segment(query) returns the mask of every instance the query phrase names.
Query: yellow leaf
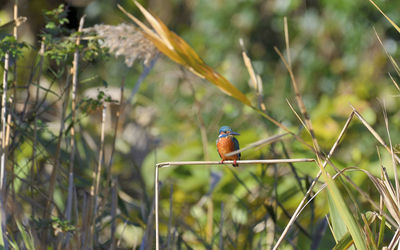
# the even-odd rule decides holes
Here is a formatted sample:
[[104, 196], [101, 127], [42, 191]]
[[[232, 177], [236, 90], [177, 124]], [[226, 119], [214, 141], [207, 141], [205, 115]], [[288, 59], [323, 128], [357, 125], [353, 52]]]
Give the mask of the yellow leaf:
[[381, 10], [373, 0], [369, 0], [381, 13], [393, 26], [400, 34], [400, 27], [395, 24], [385, 13]]
[[225, 78], [205, 63], [195, 51], [195, 50], [188, 45], [183, 39], [173, 32], [169, 30], [167, 26], [157, 17], [153, 15], [142, 6], [138, 2], [134, 1], [146, 19], [155, 31], [149, 28], [132, 15], [127, 12], [120, 6], [118, 6], [124, 13], [142, 29], [142, 31], [146, 36], [159, 50], [161, 52], [177, 63], [185, 67], [198, 76], [207, 80], [215, 85], [225, 93], [233, 97], [248, 106], [252, 107], [251, 103], [245, 95]]

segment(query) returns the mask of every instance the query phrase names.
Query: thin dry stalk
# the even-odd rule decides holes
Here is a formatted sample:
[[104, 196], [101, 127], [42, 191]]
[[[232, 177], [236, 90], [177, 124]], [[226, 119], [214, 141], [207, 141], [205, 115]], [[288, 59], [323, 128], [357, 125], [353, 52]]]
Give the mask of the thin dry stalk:
[[399, 187], [399, 183], [397, 169], [397, 165], [395, 160], [394, 157], [393, 147], [390, 134], [389, 128], [388, 119], [386, 111], [385, 103], [383, 101], [383, 111], [385, 124], [386, 130], [388, 136], [390, 149], [391, 156], [393, 169], [395, 182], [395, 189], [397, 201], [398, 206], [400, 207]]
[[[273, 249], [276, 250], [282, 242], [288, 231], [295, 221], [299, 215], [302, 210], [303, 205], [304, 206], [307, 199], [311, 193], [314, 187], [322, 173], [322, 170], [320, 170], [317, 176], [313, 181], [310, 186], [302, 200], [296, 209], [292, 217], [286, 226], [280, 237], [275, 245]], [[330, 159], [348, 127], [354, 115], [353, 111], [349, 116], [341, 132], [332, 147], [322, 166], [324, 168], [325, 168], [329, 160]]]
[[245, 49], [243, 40], [241, 38], [239, 41], [242, 48], [242, 54], [243, 60], [250, 76], [251, 81], [253, 84], [254, 89], [256, 90], [257, 98], [259, 106], [264, 113], [266, 112], [266, 107], [263, 101], [263, 86], [261, 77], [257, 74], [256, 74], [254, 69], [252, 65], [251, 59], [248, 56]]
[[287, 98], [286, 101], [292, 111], [295, 115], [298, 120], [299, 120], [302, 125], [310, 135], [311, 135], [311, 134], [303, 120], [301, 118], [292, 105]]
[[[64, 98], [62, 110], [60, 118], [60, 125], [59, 132], [57, 140], [56, 151], [54, 158], [55, 163], [52, 169], [50, 180], [48, 195], [46, 207], [44, 211], [44, 216], [42, 216], [46, 219], [49, 219], [51, 215], [53, 203], [54, 189], [55, 191], [57, 173], [60, 165], [61, 147], [62, 140], [64, 132], [65, 122], [65, 118], [66, 110], [68, 105], [69, 97], [69, 90], [70, 74], [68, 74], [67, 77], [66, 81], [66, 85], [68, 90]], [[43, 243], [46, 244], [47, 240], [47, 233], [43, 231]]]
[[283, 56], [281, 52], [275, 47], [274, 48], [275, 50], [280, 57], [288, 71], [291, 79], [292, 84], [295, 94], [297, 103], [305, 121], [305, 123], [307, 127], [310, 132], [313, 143], [314, 146], [317, 153], [317, 156], [319, 156], [320, 150], [320, 148], [314, 132], [312, 124], [309, 116], [304, 103], [298, 87], [298, 85], [291, 67]]
[[1, 132], [1, 159], [0, 180], [0, 184], [1, 192], [4, 192], [5, 181], [6, 175], [5, 171], [6, 171], [5, 167], [6, 159], [6, 141], [7, 119], [7, 93], [8, 83], [9, 61], [9, 55], [8, 51], [5, 55], [4, 63], [3, 82], [3, 88], [1, 108], [1, 121], [2, 125]]
[[[377, 38], [380, 44], [385, 52], [386, 55], [389, 59], [392, 65], [399, 76], [400, 76], [400, 69], [398, 65], [394, 59], [388, 52], [383, 44], [383, 43], [375, 29], [374, 27], [374, 31]], [[398, 89], [399, 89], [397, 85], [398, 84], [395, 84]]]
[[[75, 134], [76, 112], [76, 96], [78, 80], [79, 56], [79, 47], [81, 38], [79, 34], [75, 42], [77, 47], [74, 54], [72, 73], [73, 77], [72, 77], [71, 106], [71, 121], [72, 125], [70, 130], [71, 132], [70, 144], [71, 148], [69, 164], [68, 185], [68, 192], [66, 208], [66, 218], [69, 222], [71, 220], [72, 206], [73, 197], [74, 177], [74, 166], [76, 149], [75, 148]], [[83, 27], [85, 18], [85, 14], [80, 20], [79, 29], [78, 27], [78, 32], [82, 32]], [[65, 248], [69, 248], [69, 241], [70, 237], [67, 233], [65, 240]]]
[[10, 54], [6, 53], [5, 58], [4, 74], [3, 83], [3, 92], [2, 101], [1, 118], [2, 124], [1, 143], [2, 141], [1, 150], [1, 158], [0, 181], [0, 189], [1, 187], [0, 194], [1, 223], [2, 241], [3, 239], [5, 249], [8, 249], [8, 243], [6, 239], [6, 220], [7, 216], [6, 213], [5, 196], [6, 192], [5, 187], [5, 178], [6, 148], [6, 135], [5, 137], [6, 129], [6, 98], [7, 82], [7, 78], [9, 63], [9, 55]]
[[111, 189], [111, 233], [111, 244], [110, 249], [112, 250], [116, 249], [116, 239], [115, 235], [116, 229], [116, 221], [117, 209], [118, 203], [117, 205], [118, 200], [117, 193], [117, 182], [116, 178], [112, 178]]
[[245, 50], [242, 38], [241, 40], [240, 38], [240, 44], [242, 47], [242, 54], [243, 60], [250, 76], [250, 78], [253, 84], [254, 89], [257, 90], [258, 86], [257, 83], [257, 79], [256, 74], [253, 67], [250, 59], [245, 51]]
[[385, 149], [392, 155], [397, 162], [398, 163], [400, 163], [400, 158], [390, 150], [390, 147], [388, 147], [380, 136], [368, 123], [358, 112], [352, 105], [351, 107], [353, 108], [353, 112], [357, 117], [370, 132]]
[[[183, 161], [169, 162], [165, 162], [157, 163], [156, 166], [158, 168], [164, 168], [173, 166], [190, 165], [231, 165], [235, 162], [231, 160], [227, 160], [222, 163], [219, 161]], [[256, 160], [240, 160], [236, 161], [236, 163], [241, 165], [252, 164], [266, 164], [287, 163], [309, 162], [315, 162], [315, 159], [309, 158], [297, 158], [293, 159], [278, 159]]]
[[[222, 163], [218, 161], [180, 161], [178, 162], [167, 162], [157, 163], [155, 167], [154, 183], [155, 187], [154, 189], [155, 195], [154, 193], [155, 209], [154, 207], [155, 214], [156, 248], [158, 250], [159, 248], [159, 205], [158, 207], [159, 201], [159, 169], [174, 166], [191, 165], [189, 166], [202, 165], [229, 165], [234, 163], [234, 161], [225, 161]], [[235, 162], [241, 165], [252, 164], [268, 164], [285, 163], [308, 162], [315, 162], [315, 159], [306, 158], [302, 159], [279, 159], [257, 160], [240, 160]]]
[[[334, 181], [337, 177], [341, 176], [345, 178], [353, 187], [355, 187], [360, 194], [376, 209], [379, 210], [381, 215], [385, 215], [385, 216], [389, 223], [391, 223], [394, 227], [397, 223], [395, 221], [384, 212], [382, 210], [369, 196], [366, 192], [365, 192], [359, 187], [347, 176], [343, 174], [344, 172], [349, 171], [361, 171], [365, 173], [371, 178], [370, 176], [371, 176], [367, 171], [357, 168], [353, 167], [349, 167], [341, 170], [336, 173], [332, 178]], [[308, 201], [302, 208], [299, 213], [301, 213], [311, 201], [317, 197], [320, 192], [325, 189], [327, 185], [323, 184]]]
[[94, 178], [92, 187], [91, 192], [91, 203], [89, 212], [90, 214], [92, 210], [93, 211], [91, 216], [89, 216], [90, 220], [90, 235], [89, 237], [90, 247], [94, 247], [95, 224], [96, 220], [97, 212], [98, 197], [100, 185], [101, 170], [102, 170], [104, 150], [105, 125], [106, 117], [106, 112], [107, 108], [106, 104], [103, 104], [102, 114], [101, 129], [101, 135], [100, 148], [98, 162], [97, 166], [94, 172], [95, 178]]
[[[213, 229], [213, 221], [214, 209], [214, 205], [212, 199], [208, 199], [207, 202], [207, 222], [206, 233], [207, 239], [206, 237], [207, 242], [212, 243]], [[212, 194], [213, 193], [209, 194], [212, 195]]]
[[[124, 98], [124, 94], [125, 78], [124, 76], [121, 83], [120, 92], [120, 99], [118, 109], [116, 113], [115, 121], [114, 126], [114, 133], [111, 146], [111, 151], [110, 158], [108, 162], [105, 167], [106, 171], [106, 183], [111, 185], [111, 188], [104, 189], [102, 202], [98, 205], [99, 209], [99, 211], [103, 209], [105, 207], [108, 200], [108, 197], [112, 191], [113, 186], [113, 182], [117, 180], [112, 176], [112, 170], [111, 170], [114, 159], [115, 147], [118, 134], [118, 130], [120, 127], [121, 122], [122, 124], [121, 114], [123, 114], [123, 111], [125, 107]], [[111, 230], [111, 238], [115, 237], [115, 235], [113, 235]]]
[[120, 100], [118, 110], [117, 109], [115, 120], [114, 135], [112, 143], [110, 159], [107, 165], [107, 170], [108, 174], [107, 179], [108, 177], [107, 182], [109, 182], [112, 177], [111, 169], [114, 159], [115, 147], [118, 134], [118, 130], [120, 125], [120, 118], [124, 108], [124, 92], [125, 80], [125, 76], [122, 80], [120, 90]]
[[269, 137], [268, 138], [257, 141], [248, 145], [247, 146], [235, 151], [229, 152], [231, 153], [226, 154], [226, 156], [230, 156], [235, 155], [242, 152], [252, 148], [260, 146], [266, 144], [270, 144], [279, 140], [283, 137], [287, 135], [289, 135], [289, 133], [282, 133], [284, 134], [280, 134]]
[[156, 250], [159, 250], [159, 213], [158, 209], [159, 207], [158, 203], [159, 199], [159, 169], [158, 165], [156, 165], [155, 170], [155, 178], [154, 176], [155, 190], [154, 200], [155, 208], [155, 222], [156, 246]]
[[399, 86], [390, 73], [389, 72], [389, 77], [390, 77], [397, 90], [400, 92], [400, 87]]
[[[72, 73], [73, 77], [72, 77], [71, 106], [71, 121], [72, 125], [70, 130], [71, 136], [70, 142], [71, 150], [70, 155], [69, 170], [68, 193], [66, 209], [66, 216], [67, 220], [71, 220], [72, 202], [73, 193], [74, 173], [74, 166], [76, 150], [75, 147], [75, 134], [76, 112], [76, 97], [78, 81], [79, 56], [79, 48], [81, 37], [79, 34], [75, 42], [77, 47], [74, 54]], [[78, 32], [82, 32], [83, 27], [84, 25], [85, 15], [81, 17]], [[68, 241], [67, 244], [68, 247]]]
[[291, 68], [292, 67], [291, 60], [290, 50], [289, 41], [289, 34], [288, 29], [287, 18], [285, 15], [284, 20], [284, 29], [285, 41], [287, 56], [288, 60], [288, 64]]
[[112, 145], [112, 149], [110, 158], [109, 162], [107, 166], [108, 177], [107, 184], [111, 178], [111, 184], [112, 202], [111, 207], [112, 205], [111, 213], [112, 211], [111, 233], [111, 249], [116, 249], [115, 230], [116, 232], [116, 219], [117, 197], [117, 184], [116, 186], [117, 179], [112, 176], [111, 168], [113, 163], [116, 142], [120, 120], [119, 118], [123, 111], [124, 100], [123, 95], [124, 95], [125, 77], [122, 81], [120, 92], [120, 99], [119, 108], [116, 114], [115, 120], [114, 135]]
[[220, 226], [219, 224], [220, 230], [219, 245], [219, 249], [221, 250], [225, 249], [223, 247], [223, 228], [224, 222], [223, 224], [224, 220], [224, 204], [225, 203], [221, 202], [221, 207], [220, 211], [221, 209], [220, 220]]
[[[17, 95], [16, 90], [17, 92], [17, 58], [15, 58], [13, 70], [13, 95], [9, 99], [11, 113], [10, 111], [7, 116], [8, 123], [7, 121], [7, 131], [6, 135], [7, 141], [7, 145], [9, 145], [10, 136], [11, 132], [11, 122], [12, 118], [11, 114], [15, 109], [15, 103], [13, 100]], [[8, 156], [11, 160], [12, 165], [11, 166], [11, 188], [13, 202], [15, 199], [14, 178], [14, 168], [15, 158], [14, 151], [11, 151], [11, 154]], [[15, 0], [14, 3], [13, 13], [14, 15], [14, 20], [18, 20], [18, 0]], [[14, 25], [13, 30], [13, 35], [16, 41], [18, 40], [18, 25]], [[7, 195], [6, 198], [7, 200]]]
[[171, 249], [171, 237], [172, 225], [173, 207], [173, 184], [171, 184], [170, 187], [169, 207], [169, 214], [168, 223], [167, 238], [166, 247], [167, 249]]
[[[89, 214], [90, 214], [89, 210], [88, 201], [86, 193], [83, 194], [82, 211], [81, 227], [80, 242], [80, 249], [88, 249], [87, 246], [88, 232], [90, 228], [89, 221]], [[90, 202], [89, 200], [89, 204], [90, 206]]]
[[319, 159], [320, 155], [320, 148], [313, 129], [312, 123], [307, 111], [300, 92], [296, 79], [293, 72], [291, 63], [290, 54], [289, 38], [287, 22], [286, 18], [284, 18], [284, 24], [285, 40], [287, 53], [288, 57], [288, 61], [287, 61], [277, 47], [274, 47], [274, 49], [280, 57], [282, 61], [287, 69], [290, 76], [294, 92], [295, 92], [296, 100], [301, 113], [302, 113], [303, 117], [305, 121], [306, 127], [309, 130], [313, 144], [314, 147], [316, 152], [316, 155]]
[[394, 250], [396, 246], [399, 242], [400, 238], [400, 228], [398, 228], [395, 233], [395, 234], [390, 243], [387, 249], [392, 250], [393, 248]]

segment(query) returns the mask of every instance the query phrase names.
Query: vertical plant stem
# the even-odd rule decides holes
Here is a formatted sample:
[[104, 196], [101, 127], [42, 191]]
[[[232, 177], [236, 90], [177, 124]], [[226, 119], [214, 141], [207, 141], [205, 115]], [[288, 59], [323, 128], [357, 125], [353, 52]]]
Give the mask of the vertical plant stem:
[[87, 217], [90, 219], [90, 227], [89, 244], [90, 244], [89, 248], [94, 248], [94, 243], [95, 227], [97, 211], [98, 196], [100, 183], [101, 172], [103, 163], [104, 147], [105, 124], [106, 115], [107, 107], [105, 103], [103, 103], [102, 115], [101, 128], [101, 135], [99, 155], [98, 162], [97, 166], [93, 174], [94, 174], [93, 184], [91, 190], [91, 204], [89, 210], [89, 214], [91, 214], [92, 215]]
[[[15, 110], [15, 102], [12, 100], [16, 98], [17, 82], [17, 58], [14, 58], [13, 73], [13, 97], [10, 97], [10, 108], [12, 111]], [[15, 23], [14, 27], [13, 28], [13, 35], [16, 41], [18, 40], [18, 24], [16, 20], [18, 19], [18, 0], [15, 0], [14, 3], [13, 12]], [[11, 188], [13, 202], [15, 199], [14, 178], [15, 178], [14, 171], [14, 154], [13, 150], [9, 156], [8, 156], [11, 160]], [[11, 127], [10, 126], [12, 118], [11, 116], [11, 112], [9, 112], [8, 115], [7, 129], [6, 138], [7, 142], [9, 140], [11, 131], [10, 132]], [[9, 143], [6, 144], [9, 145]]]
[[[65, 215], [66, 213], [66, 218], [69, 222], [71, 219], [72, 207], [74, 183], [74, 173], [75, 151], [75, 134], [76, 112], [76, 98], [78, 79], [79, 57], [79, 47], [81, 38], [79, 33], [76, 42], [76, 47], [74, 55], [72, 73], [73, 77], [72, 78], [71, 105], [71, 123], [72, 123], [70, 132], [71, 134], [70, 142], [71, 150], [69, 163], [68, 182], [68, 192], [66, 208]], [[84, 25], [85, 15], [81, 17], [78, 32], [82, 32], [83, 26]], [[64, 248], [69, 248], [69, 241], [71, 237], [70, 233], [66, 235]]]
[[3, 88], [1, 108], [1, 141], [1, 160], [0, 181], [0, 186], [2, 193], [4, 192], [5, 174], [6, 150], [6, 128], [7, 124], [6, 120], [7, 114], [7, 106], [6, 108], [7, 102], [6, 103], [7, 95], [8, 79], [9, 65], [9, 55], [8, 51], [5, 55], [4, 65], [3, 82]]
[[2, 125], [1, 130], [1, 152], [0, 165], [1, 163], [0, 170], [0, 200], [1, 234], [0, 245], [4, 245], [5, 249], [8, 249], [8, 244], [6, 238], [6, 206], [5, 201], [6, 187], [5, 183], [6, 179], [6, 170], [5, 168], [6, 160], [6, 111], [7, 113], [6, 104], [8, 79], [9, 63], [9, 53], [6, 53], [5, 56], [4, 66], [3, 81], [2, 107], [1, 108], [1, 121]]
[[115, 123], [114, 131], [114, 135], [112, 143], [111, 154], [110, 159], [107, 166], [107, 173], [108, 171], [107, 181], [109, 182], [112, 177], [111, 168], [113, 163], [114, 157], [116, 140], [117, 138], [121, 115], [124, 109], [124, 92], [125, 80], [125, 76], [122, 80], [120, 90], [120, 101], [118, 111], [116, 112]]
[[172, 226], [173, 208], [173, 185], [171, 182], [170, 189], [169, 206], [169, 211], [168, 226], [166, 247], [167, 249], [171, 249], [171, 236]]
[[[111, 230], [111, 245], [110, 250], [116, 249], [116, 242], [115, 238], [116, 226], [116, 218], [117, 196], [117, 184], [116, 186], [117, 179], [112, 176], [112, 172], [111, 169], [113, 162], [115, 150], [115, 146], [118, 132], [120, 117], [123, 111], [124, 103], [124, 101], [123, 94], [124, 96], [125, 77], [124, 77], [121, 84], [120, 93], [120, 99], [119, 108], [116, 114], [115, 120], [114, 135], [112, 145], [112, 149], [110, 158], [109, 162], [107, 166], [107, 182], [108, 184], [111, 178], [111, 188], [112, 202], [111, 207], [112, 207], [111, 211], [112, 215]], [[105, 194], [105, 200], [107, 200], [107, 196]]]
[[285, 15], [284, 20], [284, 29], [285, 41], [287, 56], [288, 64], [291, 68], [292, 67], [291, 60], [290, 50], [289, 41], [289, 34], [288, 29], [287, 18]]
[[[72, 72], [73, 76], [72, 81], [71, 102], [71, 120], [72, 124], [70, 132], [71, 134], [70, 144], [71, 148], [70, 158], [69, 165], [68, 194], [66, 210], [66, 219], [71, 220], [72, 203], [73, 191], [74, 173], [75, 149], [75, 134], [76, 112], [76, 97], [78, 81], [79, 54], [79, 47], [81, 38], [79, 34], [76, 40], [76, 44], [77, 48], [75, 50], [73, 62], [73, 68]], [[78, 32], [81, 32], [84, 24], [85, 16], [81, 17]]]
[[390, 150], [392, 162], [394, 177], [395, 181], [395, 185], [396, 201], [397, 205], [400, 206], [400, 200], [399, 183], [397, 169], [397, 164], [394, 157], [393, 147], [390, 132], [389, 127], [389, 123], [386, 110], [385, 103], [384, 101], [383, 104], [383, 108], [382, 106], [383, 111], [385, 124], [387, 135], [388, 135]]
[[220, 223], [220, 233], [219, 246], [219, 250], [223, 250], [224, 249], [223, 238], [223, 233], [224, 217], [224, 204], [225, 203], [221, 202], [221, 206]]
[[111, 224], [111, 245], [110, 249], [112, 250], [116, 249], [116, 240], [115, 236], [116, 228], [116, 214], [118, 203], [117, 205], [118, 200], [117, 193], [117, 182], [116, 178], [112, 178], [111, 189], [111, 215], [112, 219]]
[[214, 208], [212, 198], [212, 194], [211, 192], [210, 196], [207, 201], [207, 226], [206, 230], [207, 242], [211, 244], [212, 243], [213, 229], [213, 220]]
[[159, 184], [158, 186], [159, 178], [159, 168], [156, 164], [155, 171], [155, 177], [154, 182], [155, 188], [154, 186], [155, 192], [154, 200], [155, 198], [155, 222], [156, 240], [156, 250], [159, 250], [159, 209], [158, 203], [159, 195]]
[[[52, 208], [53, 204], [53, 200], [54, 192], [56, 184], [56, 179], [59, 166], [60, 166], [61, 148], [62, 139], [64, 131], [65, 123], [65, 115], [68, 104], [70, 87], [69, 86], [70, 78], [70, 74], [67, 74], [66, 84], [67, 88], [67, 92], [65, 93], [65, 97], [63, 103], [60, 119], [60, 125], [59, 132], [57, 140], [56, 151], [54, 158], [55, 163], [51, 173], [50, 180], [48, 196], [46, 207], [44, 211], [44, 219], [47, 220], [51, 217]], [[47, 233], [43, 232], [42, 241], [45, 245], [48, 242], [47, 237]]]

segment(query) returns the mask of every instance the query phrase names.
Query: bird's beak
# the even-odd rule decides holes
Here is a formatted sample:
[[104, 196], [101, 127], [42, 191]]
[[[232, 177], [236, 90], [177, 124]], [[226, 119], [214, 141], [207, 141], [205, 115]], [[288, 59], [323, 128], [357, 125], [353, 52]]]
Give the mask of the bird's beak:
[[239, 133], [235, 132], [234, 133], [233, 131], [228, 134], [232, 135], [241, 135]]

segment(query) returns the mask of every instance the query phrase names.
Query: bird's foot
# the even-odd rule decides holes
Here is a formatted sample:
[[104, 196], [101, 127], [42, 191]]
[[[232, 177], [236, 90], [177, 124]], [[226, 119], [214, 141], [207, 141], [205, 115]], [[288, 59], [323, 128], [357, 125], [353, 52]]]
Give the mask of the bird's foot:
[[222, 160], [218, 163], [221, 164], [225, 163], [224, 162], [224, 160]]
[[239, 164], [237, 164], [237, 160], [235, 158], [233, 165], [233, 167], [239, 167]]

